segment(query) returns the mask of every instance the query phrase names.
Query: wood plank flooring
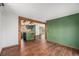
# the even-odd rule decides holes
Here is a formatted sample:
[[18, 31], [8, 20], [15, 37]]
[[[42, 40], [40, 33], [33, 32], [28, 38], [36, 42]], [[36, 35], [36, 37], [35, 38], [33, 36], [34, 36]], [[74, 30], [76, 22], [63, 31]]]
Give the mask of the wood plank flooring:
[[6, 48], [2, 50], [1, 55], [2, 56], [79, 56], [79, 50], [77, 50], [70, 48], [59, 45], [55, 43], [51, 43], [41, 39], [37, 39], [39, 40], [29, 41], [28, 41], [23, 44], [24, 46], [23, 45], [21, 49], [18, 48], [18, 46], [15, 46], [10, 48]]

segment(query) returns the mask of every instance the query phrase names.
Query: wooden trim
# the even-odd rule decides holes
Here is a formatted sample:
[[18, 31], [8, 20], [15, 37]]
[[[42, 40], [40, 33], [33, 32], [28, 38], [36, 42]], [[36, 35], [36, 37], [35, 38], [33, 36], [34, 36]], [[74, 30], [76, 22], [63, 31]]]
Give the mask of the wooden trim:
[[21, 47], [21, 20], [19, 16], [18, 18], [18, 45], [20, 49]]
[[34, 23], [38, 23], [47, 24], [45, 22], [39, 21], [34, 19], [28, 18], [21, 16], [19, 16], [19, 19], [27, 21], [36, 22]]
[[45, 25], [45, 38], [47, 41], [47, 22]]
[[[44, 22], [39, 21], [34, 19], [28, 18], [21, 16], [19, 16], [18, 19], [18, 47], [21, 48], [21, 20], [34, 22], [36, 23], [45, 24], [45, 29], [46, 29], [46, 25], [46, 23]], [[48, 39], [46, 38], [47, 34], [46, 35], [47, 30], [46, 30], [45, 31], [45, 38]]]

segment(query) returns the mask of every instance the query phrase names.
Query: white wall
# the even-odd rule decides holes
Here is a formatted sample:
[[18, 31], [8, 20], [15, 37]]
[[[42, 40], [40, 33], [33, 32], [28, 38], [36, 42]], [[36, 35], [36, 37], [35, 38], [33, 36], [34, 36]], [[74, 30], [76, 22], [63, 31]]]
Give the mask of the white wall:
[[[1, 47], [5, 47], [18, 44], [18, 17], [15, 12], [14, 14], [12, 10], [10, 10], [10, 8], [3, 7], [2, 12], [2, 25], [1, 23], [2, 27], [2, 36], [3, 38], [1, 40], [2, 44]], [[9, 11], [8, 12], [8, 10], [9, 10]]]
[[2, 23], [1, 19], [2, 20], [1, 16], [2, 12], [1, 11], [2, 11], [2, 7], [0, 7], [0, 48], [1, 48], [2, 42], [1, 43], [2, 37], [2, 29], [1, 24], [2, 26], [1, 22]]
[[39, 26], [36, 22], [36, 35], [40, 35], [39, 30]]

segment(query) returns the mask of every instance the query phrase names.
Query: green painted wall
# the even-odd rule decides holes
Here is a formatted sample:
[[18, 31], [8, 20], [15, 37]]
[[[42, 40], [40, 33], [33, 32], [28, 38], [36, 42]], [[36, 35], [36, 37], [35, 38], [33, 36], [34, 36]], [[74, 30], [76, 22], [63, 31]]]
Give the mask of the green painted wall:
[[35, 33], [29, 33], [28, 31], [27, 36], [27, 40], [33, 40], [33, 39], [35, 35]]
[[77, 14], [72, 15], [59, 18], [47, 21], [48, 26], [47, 35], [48, 41], [51, 41], [64, 45], [75, 48], [79, 48], [79, 13]]

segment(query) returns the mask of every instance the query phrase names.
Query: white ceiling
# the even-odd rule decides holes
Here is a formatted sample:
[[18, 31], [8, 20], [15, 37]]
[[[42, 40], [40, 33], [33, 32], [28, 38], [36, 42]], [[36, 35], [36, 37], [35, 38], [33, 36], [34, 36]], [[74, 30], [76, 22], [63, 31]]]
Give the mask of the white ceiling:
[[51, 19], [55, 19], [56, 18], [65, 16], [77, 13], [79, 13], [79, 4], [77, 3], [5, 3], [5, 7], [8, 12], [13, 12], [17, 14], [19, 16], [23, 16], [36, 19], [43, 21], [50, 20]]

